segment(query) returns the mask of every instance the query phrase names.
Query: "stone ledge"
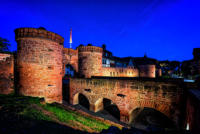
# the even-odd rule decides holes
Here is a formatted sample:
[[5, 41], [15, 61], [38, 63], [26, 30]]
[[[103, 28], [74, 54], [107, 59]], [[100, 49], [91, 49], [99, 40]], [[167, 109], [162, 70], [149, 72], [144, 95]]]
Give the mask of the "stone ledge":
[[78, 55], [78, 51], [70, 48], [63, 48], [63, 50], [64, 54], [71, 55]]
[[78, 48], [78, 52], [97, 52], [102, 53], [103, 51], [104, 50], [100, 47], [92, 46], [79, 46]]

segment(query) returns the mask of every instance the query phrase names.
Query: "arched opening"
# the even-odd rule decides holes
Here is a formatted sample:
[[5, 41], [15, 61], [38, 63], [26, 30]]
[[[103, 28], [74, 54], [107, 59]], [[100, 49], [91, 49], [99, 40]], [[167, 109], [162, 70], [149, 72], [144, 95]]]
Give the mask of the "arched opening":
[[87, 97], [80, 93], [79, 92], [78, 99], [78, 104], [79, 104], [89, 110], [90, 106], [89, 99], [88, 101]]
[[109, 107], [107, 106], [111, 105], [112, 101], [109, 99], [104, 98], [103, 100], [103, 104], [104, 108]]
[[72, 65], [68, 64], [66, 64], [65, 67], [65, 77], [74, 77], [75, 75], [75, 70]]
[[130, 125], [137, 128], [147, 130], [161, 130], [165, 128], [174, 128], [176, 127], [174, 122], [170, 119], [164, 114], [157, 110], [152, 108], [145, 107], [143, 108], [137, 108], [132, 111], [129, 116]]
[[65, 72], [64, 76], [62, 80], [62, 90], [63, 100], [69, 102], [70, 91], [68, 90], [70, 90], [69, 87], [69, 79], [67, 78], [72, 77], [76, 76], [75, 75], [75, 71], [72, 65], [68, 64], [64, 65], [66, 64], [63, 64], [64, 70], [65, 68], [64, 72]]
[[118, 120], [120, 120], [120, 111], [116, 104], [113, 103], [110, 99], [104, 98], [103, 101], [103, 105], [104, 111], [106, 111], [105, 115], [106, 114], [109, 114], [113, 117]]

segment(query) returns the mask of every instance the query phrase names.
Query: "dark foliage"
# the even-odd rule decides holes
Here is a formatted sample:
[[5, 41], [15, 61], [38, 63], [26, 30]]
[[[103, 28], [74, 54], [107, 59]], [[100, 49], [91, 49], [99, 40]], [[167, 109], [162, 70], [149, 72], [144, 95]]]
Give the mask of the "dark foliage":
[[8, 40], [1, 37], [0, 38], [0, 52], [8, 52], [9, 51], [8, 46], [9, 48], [10, 44]]

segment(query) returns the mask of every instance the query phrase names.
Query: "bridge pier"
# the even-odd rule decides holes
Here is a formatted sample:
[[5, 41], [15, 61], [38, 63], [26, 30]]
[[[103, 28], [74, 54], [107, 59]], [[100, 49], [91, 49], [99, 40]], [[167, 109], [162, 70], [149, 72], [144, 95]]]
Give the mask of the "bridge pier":
[[95, 104], [90, 104], [90, 109], [88, 110], [95, 112], [97, 112]]
[[100, 111], [104, 109], [103, 103], [103, 99], [101, 98], [99, 99], [95, 102], [96, 103], [90, 104], [90, 110], [94, 112], [96, 112]]

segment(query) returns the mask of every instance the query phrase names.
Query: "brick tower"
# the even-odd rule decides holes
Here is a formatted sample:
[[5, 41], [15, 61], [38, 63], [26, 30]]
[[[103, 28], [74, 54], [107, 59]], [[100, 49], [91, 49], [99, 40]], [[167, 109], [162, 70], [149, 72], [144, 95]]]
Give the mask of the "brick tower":
[[147, 65], [139, 65], [139, 77], [143, 77], [154, 78], [156, 77], [156, 66], [152, 64], [153, 65], [149, 64], [145, 64]]
[[92, 76], [99, 76], [101, 75], [102, 65], [102, 59], [103, 49], [101, 47], [91, 46], [80, 46], [76, 49], [78, 49], [78, 56], [79, 60], [78, 58], [79, 66], [79, 72], [80, 76], [82, 76], [86, 78], [90, 78]]
[[44, 97], [46, 102], [57, 102], [62, 103], [62, 55], [63, 45], [64, 39], [60, 36], [52, 32], [47, 31], [43, 28], [36, 29], [34, 28], [20, 28], [15, 30], [15, 33], [18, 50], [17, 51], [17, 69], [19, 76], [18, 84], [17, 86], [20, 94], [30, 96]]

